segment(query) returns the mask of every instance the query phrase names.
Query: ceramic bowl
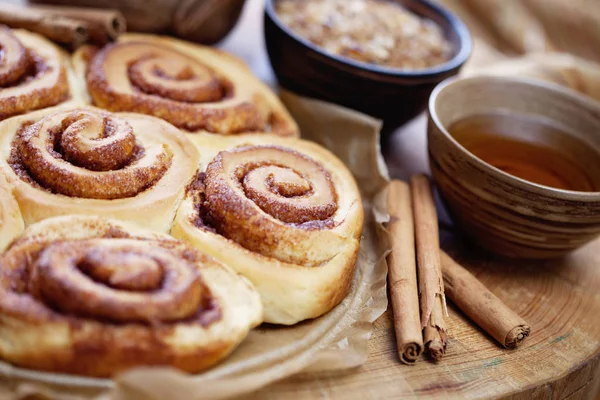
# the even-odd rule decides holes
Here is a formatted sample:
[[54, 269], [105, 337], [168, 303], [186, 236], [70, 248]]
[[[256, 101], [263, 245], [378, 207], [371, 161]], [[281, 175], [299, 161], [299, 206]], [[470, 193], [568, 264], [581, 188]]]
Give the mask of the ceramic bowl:
[[271, 64], [279, 82], [283, 87], [299, 94], [335, 103], [357, 110], [384, 120], [387, 129], [399, 126], [425, 110], [428, 97], [435, 85], [447, 78], [456, 74], [467, 59], [471, 51], [471, 40], [468, 30], [462, 21], [440, 5], [422, 0], [395, 0], [414, 13], [432, 20], [441, 27], [454, 48], [454, 55], [448, 62], [431, 68], [407, 71], [358, 62], [328, 53], [295, 33], [278, 18], [274, 5], [277, 0], [266, 0], [264, 25], [267, 48]]
[[494, 253], [510, 257], [543, 259], [561, 256], [596, 238], [600, 233], [600, 192], [580, 192], [557, 189], [532, 183], [508, 174], [486, 163], [469, 152], [450, 135], [448, 129], [454, 122], [471, 116], [498, 112], [513, 113], [540, 118], [561, 128], [570, 137], [574, 136], [586, 146], [571, 146], [569, 140], [546, 136], [534, 137], [534, 132], [520, 132], [523, 139], [543, 144], [562, 151], [587, 172], [596, 189], [600, 191], [600, 103], [563, 87], [540, 81], [523, 79], [479, 76], [461, 79], [449, 79], [435, 88], [429, 102], [428, 150], [433, 177], [454, 220], [461, 230], [477, 244]]

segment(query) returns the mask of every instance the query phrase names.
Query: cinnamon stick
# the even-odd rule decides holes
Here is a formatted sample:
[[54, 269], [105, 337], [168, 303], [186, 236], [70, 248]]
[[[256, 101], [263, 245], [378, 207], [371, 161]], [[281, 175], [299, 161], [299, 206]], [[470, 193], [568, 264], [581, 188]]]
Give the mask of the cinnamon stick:
[[446, 327], [445, 320], [447, 313], [440, 258], [437, 215], [430, 180], [422, 174], [411, 177], [415, 231], [418, 278], [421, 313], [421, 324], [423, 331], [425, 350], [434, 361], [440, 361], [445, 353], [447, 345]]
[[390, 220], [387, 226], [391, 242], [392, 250], [388, 257], [389, 272], [388, 276], [398, 353], [401, 361], [406, 364], [411, 365], [417, 361], [423, 350], [423, 339], [420, 318], [414, 238], [414, 228], [411, 195], [409, 185], [405, 182], [394, 180], [388, 185], [388, 208], [390, 216]]
[[95, 44], [102, 45], [113, 41], [126, 30], [126, 24], [124, 16], [116, 10], [91, 8], [52, 6], [37, 5], [27, 7], [34, 11], [43, 13], [51, 16], [71, 18], [83, 22], [88, 30], [90, 41]]
[[531, 330], [528, 324], [518, 315], [508, 307], [469, 272], [445, 253], [441, 251], [441, 259], [443, 270], [443, 277], [448, 297], [474, 322], [506, 348], [517, 348], [529, 335]]
[[84, 43], [88, 38], [88, 31], [84, 22], [61, 16], [55, 16], [49, 15], [24, 7], [8, 4], [4, 4], [0, 10], [0, 24], [4, 24], [12, 28], [19, 28], [38, 33], [56, 42], [68, 45], [75, 48]]

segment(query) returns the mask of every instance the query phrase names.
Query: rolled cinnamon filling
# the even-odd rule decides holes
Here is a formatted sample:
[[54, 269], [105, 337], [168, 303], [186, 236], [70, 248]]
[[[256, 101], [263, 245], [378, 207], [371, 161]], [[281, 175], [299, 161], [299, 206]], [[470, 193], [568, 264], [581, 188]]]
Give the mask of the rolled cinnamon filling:
[[330, 174], [315, 161], [290, 149], [273, 146], [250, 146], [222, 152], [208, 165], [204, 182], [204, 203], [210, 223], [224, 236], [253, 251], [285, 261], [293, 262], [295, 256], [289, 252], [287, 240], [293, 241], [299, 230], [324, 229], [332, 224], [331, 218], [337, 210], [337, 195], [332, 183]]
[[203, 67], [184, 57], [179, 56], [172, 58], [162, 58], [152, 57], [141, 59], [131, 64], [128, 71], [132, 83], [143, 92], [149, 94], [155, 94], [161, 97], [182, 102], [207, 102], [218, 101], [224, 98], [226, 94], [226, 89], [216, 74], [210, 69]]
[[199, 273], [194, 265], [158, 246], [149, 247], [145, 243], [132, 239], [89, 239], [77, 241], [53, 243], [44, 249], [33, 266], [31, 287], [33, 292], [42, 297], [44, 301], [63, 312], [83, 317], [102, 318], [118, 322], [153, 322], [181, 320], [192, 315], [202, 306], [203, 288]]
[[19, 161], [32, 179], [42, 187], [55, 193], [76, 197], [98, 199], [117, 199], [135, 196], [150, 187], [163, 176], [170, 166], [172, 156], [167, 148], [159, 144], [145, 145], [137, 142], [132, 127], [124, 120], [109, 113], [103, 113], [86, 110], [60, 112], [50, 115], [22, 130], [15, 140], [15, 146]]
[[[89, 65], [87, 76], [88, 89], [96, 105], [114, 111], [133, 111], [152, 115], [165, 119], [177, 127], [191, 131], [204, 130], [214, 133], [229, 134], [253, 131], [261, 132], [270, 129], [273, 118], [268, 101], [250, 83], [233, 81], [208, 65], [201, 62], [174, 49], [159, 45], [140, 42], [125, 42], [107, 46], [95, 54]], [[217, 53], [214, 57], [227, 57]], [[286, 125], [281, 129], [290, 129]]]
[[15, 115], [29, 111], [54, 105], [66, 100], [69, 95], [69, 87], [65, 69], [58, 51], [49, 44], [45, 48], [37, 47], [26, 48], [22, 42], [15, 36], [9, 28], [0, 25], [0, 86], [0, 120]]

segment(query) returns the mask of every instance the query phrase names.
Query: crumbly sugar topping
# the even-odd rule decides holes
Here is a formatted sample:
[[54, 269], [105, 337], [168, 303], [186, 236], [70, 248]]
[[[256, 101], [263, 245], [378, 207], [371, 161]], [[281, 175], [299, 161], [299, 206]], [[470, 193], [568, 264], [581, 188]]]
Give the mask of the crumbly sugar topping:
[[432, 21], [418, 16], [404, 8], [399, 4], [389, 0], [280, 0], [275, 3], [278, 17], [295, 32], [330, 53], [366, 63], [401, 69], [422, 69], [445, 63], [452, 55], [452, 46], [445, 37], [440, 27]]

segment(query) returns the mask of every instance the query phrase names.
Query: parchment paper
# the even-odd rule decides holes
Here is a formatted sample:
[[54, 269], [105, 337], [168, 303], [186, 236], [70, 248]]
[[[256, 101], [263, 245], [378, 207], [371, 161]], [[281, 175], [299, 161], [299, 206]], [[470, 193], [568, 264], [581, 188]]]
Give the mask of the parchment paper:
[[[44, 373], [15, 368], [5, 363], [0, 363], [0, 398], [24, 399], [33, 394], [42, 395], [42, 398], [117, 400], [162, 399], [174, 400], [219, 399], [243, 394], [262, 387], [272, 382], [302, 371], [340, 370], [359, 366], [366, 361], [368, 340], [371, 334], [372, 324], [387, 308], [386, 283], [387, 266], [385, 259], [388, 249], [386, 241], [379, 239], [373, 209], [374, 195], [384, 188], [388, 180], [387, 170], [379, 152], [379, 134], [380, 122], [364, 115], [327, 103], [301, 98], [289, 93], [283, 93], [283, 100], [299, 123], [304, 138], [319, 142], [330, 149], [347, 164], [355, 176], [362, 193], [365, 209], [365, 225], [355, 273], [349, 294], [340, 304], [325, 316], [290, 327], [263, 326], [253, 331], [237, 350], [222, 363], [200, 375], [189, 375], [167, 368], [137, 369], [128, 371], [112, 380], [85, 378], [66, 375]], [[385, 219], [385, 206], [376, 211], [379, 220]]]

